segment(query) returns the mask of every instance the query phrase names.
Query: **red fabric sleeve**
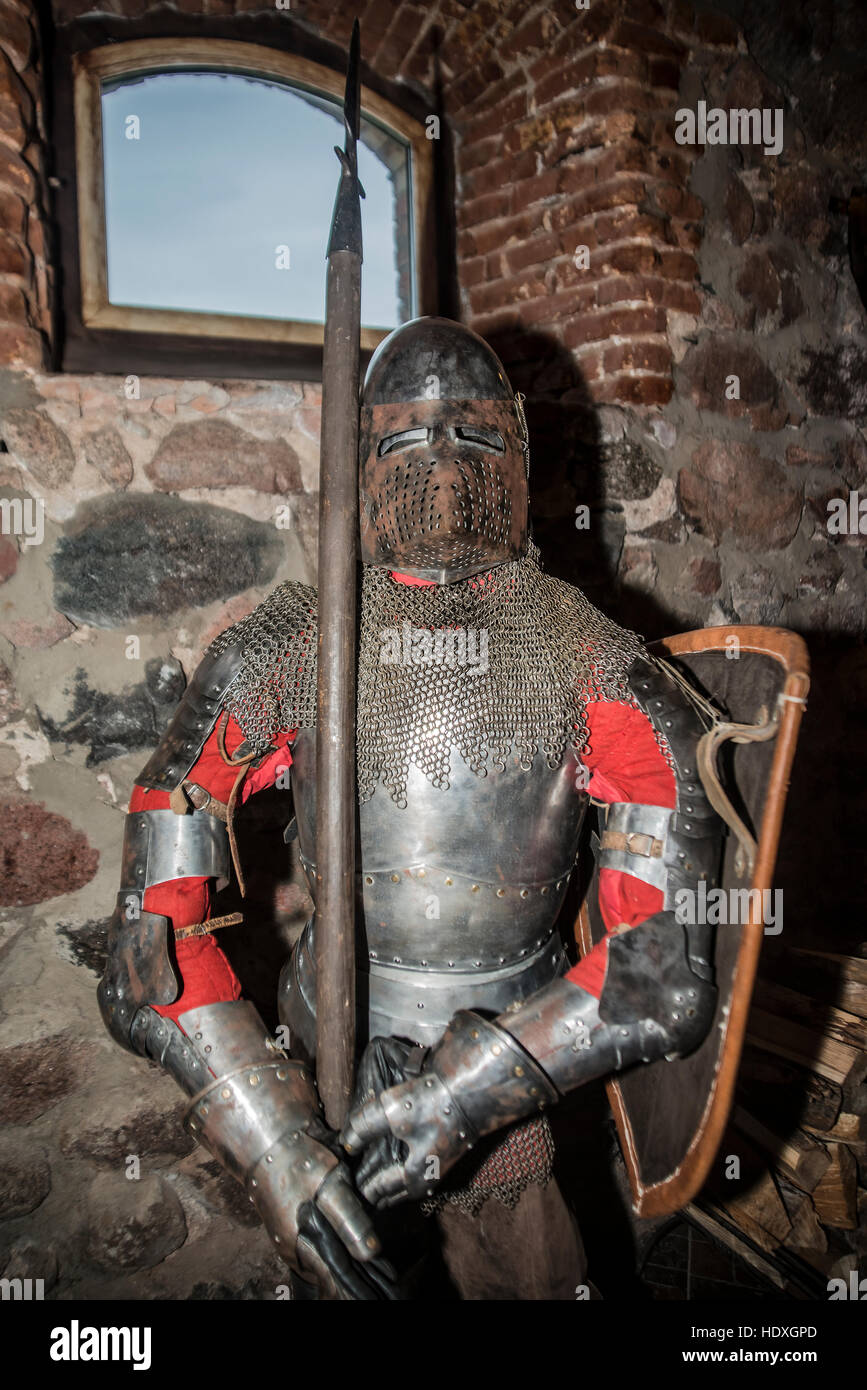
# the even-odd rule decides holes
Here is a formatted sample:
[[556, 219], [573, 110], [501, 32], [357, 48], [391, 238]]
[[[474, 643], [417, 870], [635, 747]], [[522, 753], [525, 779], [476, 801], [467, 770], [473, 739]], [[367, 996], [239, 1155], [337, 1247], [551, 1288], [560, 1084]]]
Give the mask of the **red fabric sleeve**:
[[[589, 743], [581, 758], [591, 775], [588, 791], [597, 800], [608, 802], [632, 802], [672, 807], [676, 804], [675, 778], [659, 747], [654, 730], [647, 716], [637, 709], [620, 703], [598, 702], [587, 707]], [[604, 984], [611, 929], [624, 924], [631, 927], [662, 910], [664, 898], [661, 891], [627, 874], [604, 868], [599, 874], [599, 908], [608, 933], [565, 977], [599, 998]]]
[[[176, 1021], [179, 1014], [192, 1008], [236, 999], [241, 996], [241, 984], [215, 937], [209, 935], [182, 939], [175, 943], [176, 960], [182, 983], [179, 998], [171, 1006], [153, 1006], [160, 1015]], [[212, 911], [211, 881], [203, 877], [191, 877], [153, 885], [145, 893], [143, 905], [147, 910], [166, 916], [174, 929], [210, 919]], [[218, 732], [216, 727], [210, 734], [188, 776], [221, 801], [227, 801], [238, 772], [226, 764], [219, 749]], [[281, 770], [291, 764], [291, 754], [287, 745], [268, 757], [262, 766], [248, 770], [242, 789], [242, 800], [275, 781]], [[133, 789], [129, 809], [131, 813], [143, 810], [169, 809], [169, 793], [137, 787]], [[229, 717], [225, 731], [225, 748], [232, 755], [244, 739], [241, 728]], [[296, 735], [294, 729], [287, 737], [287, 744]]]

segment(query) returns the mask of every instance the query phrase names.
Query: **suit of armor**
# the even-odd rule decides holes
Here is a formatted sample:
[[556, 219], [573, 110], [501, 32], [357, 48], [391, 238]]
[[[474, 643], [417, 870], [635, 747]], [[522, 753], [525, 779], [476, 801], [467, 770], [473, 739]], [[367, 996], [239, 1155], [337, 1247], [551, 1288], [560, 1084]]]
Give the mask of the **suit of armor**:
[[[523, 413], [491, 348], [466, 330], [442, 320], [417, 320], [390, 335], [370, 364], [363, 403], [361, 472], [363, 585], [358, 718], [359, 805], [357, 858], [359, 1039], [368, 1043], [342, 1150], [323, 1122], [315, 1087], [315, 918], [308, 924], [280, 978], [278, 1014], [289, 1030], [289, 1053], [278, 1047], [240, 988], [209, 923], [213, 885], [228, 878], [233, 807], [290, 769], [299, 847], [315, 901], [314, 591], [287, 584], [206, 653], [164, 740], [138, 779], [128, 818], [123, 873], [99, 1002], [108, 1028], [120, 1044], [160, 1063], [190, 1095], [186, 1125], [244, 1186], [292, 1269], [330, 1298], [394, 1297], [370, 1210], [405, 1200], [460, 1207], [469, 1222], [490, 1202], [517, 1211], [546, 1191], [553, 1221], [560, 1219], [543, 1111], [584, 1081], [696, 1048], [708, 1031], [715, 999], [709, 929], [677, 922], [674, 894], [715, 882], [723, 831], [697, 776], [695, 749], [704, 727], [689, 696], [634, 638], [603, 619], [577, 591], [543, 574], [526, 532], [528, 453]], [[589, 799], [604, 810], [596, 843], [598, 909], [607, 934], [571, 970], [557, 927]], [[443, 655], [444, 635], [465, 631], [464, 657]], [[468, 659], [469, 629], [485, 636], [485, 661]], [[345, 1156], [365, 1151], [354, 1175]], [[433, 373], [440, 395], [425, 395]]]

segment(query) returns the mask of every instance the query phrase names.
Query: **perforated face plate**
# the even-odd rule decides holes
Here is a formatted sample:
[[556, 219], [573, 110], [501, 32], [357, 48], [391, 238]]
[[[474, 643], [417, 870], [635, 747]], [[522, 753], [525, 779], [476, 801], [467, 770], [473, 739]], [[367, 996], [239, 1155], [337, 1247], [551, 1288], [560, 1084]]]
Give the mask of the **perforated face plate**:
[[360, 451], [361, 552], [364, 563], [390, 567], [420, 578], [450, 583], [519, 557], [526, 551], [528, 498], [525, 459], [518, 419], [512, 401], [437, 400], [372, 406], [362, 408]]

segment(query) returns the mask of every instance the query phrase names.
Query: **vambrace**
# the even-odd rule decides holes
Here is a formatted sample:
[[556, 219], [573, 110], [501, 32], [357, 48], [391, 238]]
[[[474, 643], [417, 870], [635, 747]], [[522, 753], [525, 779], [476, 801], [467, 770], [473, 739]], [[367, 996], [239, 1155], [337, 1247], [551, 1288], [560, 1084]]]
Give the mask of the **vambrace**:
[[132, 1051], [131, 1032], [137, 1009], [147, 1005], [169, 1005], [177, 998], [179, 985], [169, 952], [168, 935], [171, 925], [166, 917], [143, 908], [145, 892], [152, 885], [189, 877], [229, 879], [229, 843], [226, 825], [215, 817], [201, 812], [177, 816], [171, 809], [128, 813], [125, 823], [121, 884], [108, 932], [108, 960], [97, 994], [100, 1010], [109, 1033], [123, 1047]]
[[198, 1007], [181, 1014], [178, 1025], [145, 1007], [136, 1012], [132, 1030], [133, 1049], [161, 1064], [190, 1096], [183, 1127], [241, 1184], [279, 1251], [294, 1266], [306, 1203], [313, 1204], [339, 1229], [344, 1246], [354, 1258], [366, 1262], [379, 1248], [368, 1214], [350, 1196], [345, 1171], [329, 1144], [314, 1079], [303, 1063], [290, 1059], [272, 1038], [252, 1002], [237, 1000]]
[[406, 1067], [407, 1080], [361, 1103], [351, 1113], [343, 1135], [346, 1149], [352, 1154], [388, 1133], [406, 1146], [404, 1156], [381, 1174], [377, 1192], [382, 1206], [401, 1196], [420, 1198], [432, 1191], [428, 1175], [432, 1157], [441, 1176], [480, 1138], [539, 1111], [579, 1085], [638, 1063], [684, 1055], [698, 1047], [712, 1023], [716, 989], [691, 969], [685, 929], [668, 913], [660, 913], [611, 942], [606, 980], [600, 1000], [569, 980], [558, 979], [492, 1022], [470, 1011], [457, 1012], [440, 1041], [424, 1056], [419, 1068]]
[[711, 1024], [717, 990], [694, 973], [687, 958], [686, 930], [667, 913], [661, 913], [610, 942], [606, 982], [600, 999], [565, 979], [557, 980], [492, 1022], [466, 1010], [456, 1014], [440, 1043], [430, 1052], [411, 1096], [398, 1086], [381, 1097], [393, 1134], [428, 1155], [438, 1153], [438, 1128], [444, 1125], [467, 1149], [481, 1137], [545, 1108], [579, 1085], [635, 1064], [688, 1054], [701, 1043]]

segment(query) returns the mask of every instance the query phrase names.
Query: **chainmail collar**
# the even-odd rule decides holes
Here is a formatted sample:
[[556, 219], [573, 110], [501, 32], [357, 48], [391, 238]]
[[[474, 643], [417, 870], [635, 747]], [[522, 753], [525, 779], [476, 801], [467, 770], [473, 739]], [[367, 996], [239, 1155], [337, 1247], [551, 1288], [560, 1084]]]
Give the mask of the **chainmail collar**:
[[[641, 639], [605, 617], [576, 588], [543, 572], [537, 547], [531, 542], [526, 555], [480, 576], [437, 587], [402, 584], [382, 568], [364, 567], [361, 590], [356, 739], [359, 801], [367, 801], [381, 783], [399, 806], [405, 806], [409, 767], [414, 764], [435, 787], [447, 788], [455, 752], [480, 777], [515, 756], [528, 771], [538, 756], [555, 769], [570, 746], [578, 753], [587, 745], [586, 706], [595, 699], [634, 704], [626, 682], [627, 670], [642, 650]], [[267, 752], [280, 732], [316, 725], [316, 590], [290, 580], [280, 585], [253, 613], [221, 634], [209, 650], [217, 654], [234, 641], [244, 644], [244, 664], [225, 702], [255, 752]]]

